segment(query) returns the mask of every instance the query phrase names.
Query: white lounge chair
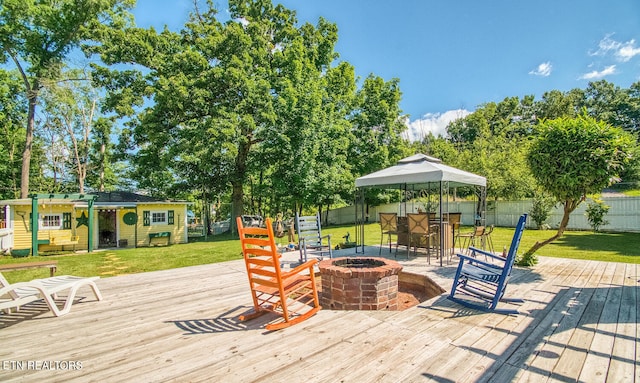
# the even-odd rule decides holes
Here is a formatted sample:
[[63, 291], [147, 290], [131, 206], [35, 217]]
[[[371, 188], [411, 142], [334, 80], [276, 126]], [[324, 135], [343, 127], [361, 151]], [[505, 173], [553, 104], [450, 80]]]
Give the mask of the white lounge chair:
[[[13, 308], [18, 309], [25, 304], [40, 300], [44, 300], [52, 312], [56, 316], [61, 316], [67, 314], [70, 310], [77, 292], [82, 286], [90, 286], [95, 296], [98, 301], [102, 300], [102, 296], [95, 283], [99, 277], [81, 277], [65, 275], [41, 279], [37, 279], [27, 282], [21, 282], [10, 284], [0, 272], [0, 311], [9, 312]], [[68, 290], [61, 310], [56, 303], [57, 294]]]

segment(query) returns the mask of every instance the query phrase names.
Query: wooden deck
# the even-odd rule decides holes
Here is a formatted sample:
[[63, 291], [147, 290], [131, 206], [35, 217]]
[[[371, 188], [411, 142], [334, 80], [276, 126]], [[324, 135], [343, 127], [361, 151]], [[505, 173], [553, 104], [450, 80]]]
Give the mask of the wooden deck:
[[[517, 316], [481, 313], [465, 309], [439, 296], [407, 310], [395, 312], [345, 311], [323, 310], [306, 322], [281, 331], [266, 332], [263, 327], [272, 317], [265, 317], [244, 323], [237, 321], [235, 316], [250, 308], [251, 301], [243, 263], [239, 261], [100, 279], [98, 283], [105, 301], [92, 301], [90, 292], [81, 290], [78, 295], [87, 297], [74, 304], [70, 314], [57, 319], [41, 305], [35, 303], [16, 314], [0, 315], [0, 381], [54, 382], [156, 382], [165, 381], [188, 382], [477, 382], [557, 382], [640, 382], [639, 306], [640, 265], [543, 258], [533, 269], [515, 269], [507, 294], [527, 299]], [[426, 266], [426, 258], [420, 257], [406, 261], [399, 257], [406, 270], [428, 275], [449, 291], [454, 266]]]

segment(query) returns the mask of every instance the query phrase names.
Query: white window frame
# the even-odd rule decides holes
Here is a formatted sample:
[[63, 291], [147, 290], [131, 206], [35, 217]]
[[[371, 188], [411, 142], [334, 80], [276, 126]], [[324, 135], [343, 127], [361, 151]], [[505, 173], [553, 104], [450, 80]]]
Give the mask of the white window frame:
[[[49, 213], [45, 214], [39, 214], [38, 225], [39, 223], [39, 229], [42, 230], [61, 230], [63, 226], [63, 214], [61, 213]], [[55, 226], [46, 226], [44, 225], [45, 219], [45, 217], [57, 217], [58, 221], [59, 221], [59, 225]]]
[[[168, 211], [164, 210], [166, 211], [150, 211], [150, 217], [149, 215], [150, 225], [167, 225], [168, 223]], [[163, 214], [164, 216], [164, 221], [154, 221], [154, 215], [158, 214]]]

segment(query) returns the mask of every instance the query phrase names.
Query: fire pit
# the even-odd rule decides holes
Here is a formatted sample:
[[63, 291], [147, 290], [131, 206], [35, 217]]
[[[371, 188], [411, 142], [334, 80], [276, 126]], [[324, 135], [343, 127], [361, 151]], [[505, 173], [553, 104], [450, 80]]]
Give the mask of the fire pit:
[[322, 281], [321, 304], [324, 308], [339, 310], [398, 310], [398, 275], [402, 268], [400, 264], [394, 261], [382, 258], [364, 258], [360, 257], [350, 258], [325, 259], [319, 263], [319, 267]]

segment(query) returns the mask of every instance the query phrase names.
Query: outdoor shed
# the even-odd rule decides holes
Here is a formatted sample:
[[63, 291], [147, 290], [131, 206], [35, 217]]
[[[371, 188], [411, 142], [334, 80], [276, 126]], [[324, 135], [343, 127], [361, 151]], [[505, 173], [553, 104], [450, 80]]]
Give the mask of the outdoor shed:
[[[0, 201], [0, 226], [3, 230], [2, 250], [18, 254], [24, 253], [34, 245], [39, 251], [62, 250], [91, 250], [95, 247], [100, 248], [116, 248], [149, 246], [159, 244], [187, 243], [187, 207], [190, 202], [163, 200], [144, 195], [127, 192], [94, 192], [90, 201], [71, 198], [61, 198], [62, 194], [58, 195], [51, 194], [51, 198], [44, 194], [37, 194], [38, 198], [19, 199]], [[34, 226], [32, 210], [35, 202], [37, 207], [37, 221]], [[33, 227], [36, 227], [35, 241]], [[91, 204], [92, 214], [88, 211]]]

